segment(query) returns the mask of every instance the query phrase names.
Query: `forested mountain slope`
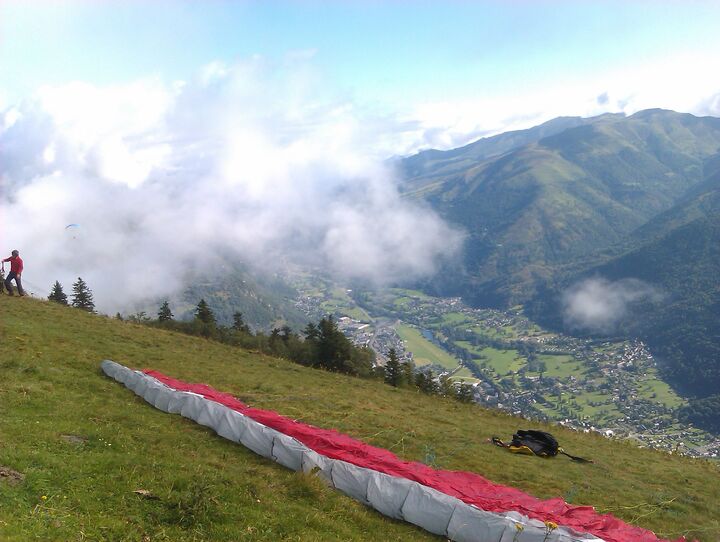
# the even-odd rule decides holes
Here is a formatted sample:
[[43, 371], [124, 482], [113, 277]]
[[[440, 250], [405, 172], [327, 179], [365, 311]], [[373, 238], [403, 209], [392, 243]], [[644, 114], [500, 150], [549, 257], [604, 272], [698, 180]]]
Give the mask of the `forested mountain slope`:
[[[563, 127], [561, 118], [558, 131], [535, 140], [529, 131], [511, 139], [528, 142], [498, 156], [484, 157], [473, 149], [492, 146], [487, 139], [445, 154], [437, 152], [418, 169], [418, 157], [408, 159], [404, 186], [408, 196], [423, 197], [445, 218], [468, 232], [462, 268], [449, 271], [432, 285], [438, 292], [458, 294], [477, 305], [506, 306], [525, 302], [529, 315], [548, 326], [568, 329], [563, 306], [563, 293], [586, 278], [597, 277], [612, 282], [627, 279], [639, 280], [657, 294], [630, 302], [625, 317], [607, 332], [640, 336], [649, 342], [665, 367], [667, 379], [686, 394], [704, 397], [720, 391], [720, 206], [720, 119], [655, 109], [643, 111], [629, 117], [605, 115]], [[585, 333], [598, 333], [590, 329], [574, 329]]]
[[[609, 115], [597, 117], [492, 158], [474, 161], [470, 146], [454, 151], [444, 160], [438, 157], [419, 176], [406, 178], [403, 185], [408, 196], [423, 197], [447, 220], [463, 228], [468, 234], [465, 253], [461, 293], [471, 301], [479, 304], [506, 305], [524, 301], [533, 295], [538, 285], [555, 274], [558, 267], [589, 259], [596, 252], [613, 246], [661, 213], [670, 209], [706, 180], [705, 162], [720, 150], [720, 119], [694, 116], [661, 110], [647, 110], [628, 117]], [[408, 158], [407, 171], [414, 172], [412, 158]], [[448, 167], [448, 163], [464, 165], [461, 169]]]
[[[703, 397], [720, 391], [720, 267], [720, 175], [712, 173], [693, 195], [636, 231], [606, 255], [612, 255], [606, 262], [586, 267], [576, 272], [557, 275], [528, 306], [530, 314], [538, 320], [554, 327], [562, 326], [561, 296], [565, 288], [588, 277], [601, 277], [614, 281], [631, 278], [640, 280], [656, 289], [662, 295], [654, 300], [645, 299], [633, 304], [625, 319], [617, 323], [617, 328], [643, 337], [649, 342], [665, 367], [667, 377], [680, 390]], [[707, 166], [711, 172], [717, 162], [714, 157]]]

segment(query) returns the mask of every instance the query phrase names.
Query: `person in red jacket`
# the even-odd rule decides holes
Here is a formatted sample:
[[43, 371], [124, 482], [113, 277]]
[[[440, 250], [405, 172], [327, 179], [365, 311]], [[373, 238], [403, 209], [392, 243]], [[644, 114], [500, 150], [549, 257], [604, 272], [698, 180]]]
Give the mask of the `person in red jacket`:
[[14, 279], [16, 283], [19, 295], [21, 296], [26, 295], [22, 287], [21, 278], [23, 267], [23, 260], [19, 257], [19, 253], [17, 250], [13, 250], [11, 256], [1, 261], [3, 262], [2, 268], [4, 272], [4, 262], [10, 262], [11, 268], [5, 281], [5, 286], [7, 289], [9, 295], [13, 295], [13, 293], [11, 281]]

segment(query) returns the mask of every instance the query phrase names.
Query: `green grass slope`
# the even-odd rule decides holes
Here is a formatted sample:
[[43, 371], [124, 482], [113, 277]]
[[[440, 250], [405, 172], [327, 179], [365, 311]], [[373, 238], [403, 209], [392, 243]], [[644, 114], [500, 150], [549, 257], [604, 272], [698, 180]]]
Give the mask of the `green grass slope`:
[[99, 372], [99, 362], [106, 357], [132, 367], [151, 367], [185, 380], [206, 382], [251, 404], [327, 428], [334, 428], [375, 445], [387, 447], [405, 459], [429, 462], [443, 468], [475, 471], [499, 483], [511, 484], [543, 498], [560, 496], [575, 504], [590, 504], [671, 538], [686, 533], [708, 542], [720, 537], [720, 486], [717, 465], [668, 455], [557, 428], [550, 428], [569, 452], [596, 459], [596, 465], [575, 464], [564, 458], [549, 460], [512, 455], [485, 442], [492, 435], [507, 437], [516, 429], [531, 426], [528, 422], [476, 407], [430, 397], [368, 381], [318, 371], [208, 341], [96, 316], [37, 300], [0, 296], [0, 473], [0, 540], [11, 542], [33, 540], [193, 541], [208, 540], [438, 540], [407, 524], [389, 520], [304, 475], [288, 471], [188, 420], [160, 412]]

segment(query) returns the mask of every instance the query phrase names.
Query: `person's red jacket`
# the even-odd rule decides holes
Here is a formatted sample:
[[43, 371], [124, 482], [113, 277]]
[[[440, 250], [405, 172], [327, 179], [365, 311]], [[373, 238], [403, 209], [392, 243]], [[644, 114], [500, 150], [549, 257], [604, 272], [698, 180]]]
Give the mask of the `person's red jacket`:
[[23, 268], [23, 263], [22, 259], [18, 256], [14, 257], [9, 257], [1, 261], [10, 262], [11, 266], [11, 272], [13, 272], [17, 275], [21, 275]]

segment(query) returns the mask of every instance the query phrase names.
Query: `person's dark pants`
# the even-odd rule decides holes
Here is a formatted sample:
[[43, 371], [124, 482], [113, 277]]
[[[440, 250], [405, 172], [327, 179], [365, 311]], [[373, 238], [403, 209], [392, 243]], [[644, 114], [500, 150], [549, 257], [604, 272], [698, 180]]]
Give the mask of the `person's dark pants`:
[[21, 278], [15, 274], [17, 273], [11, 271], [8, 275], [5, 281], [5, 286], [7, 290], [9, 295], [13, 295], [13, 291], [11, 281], [14, 279], [16, 283], [19, 295], [26, 295], [22, 287]]

